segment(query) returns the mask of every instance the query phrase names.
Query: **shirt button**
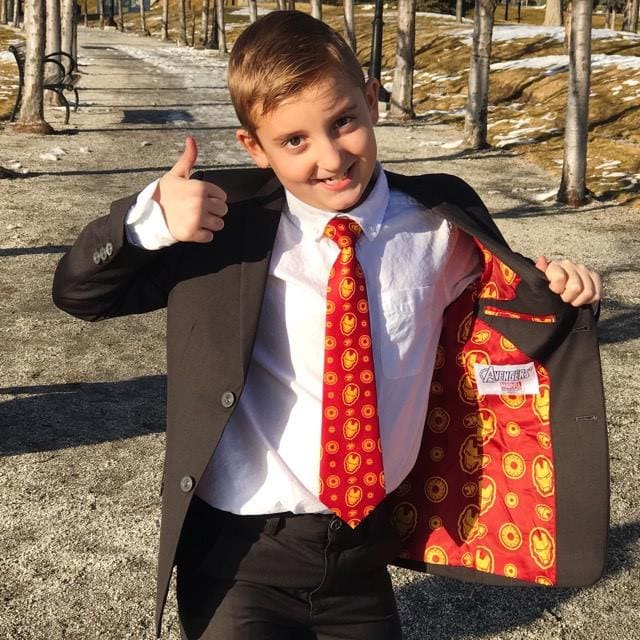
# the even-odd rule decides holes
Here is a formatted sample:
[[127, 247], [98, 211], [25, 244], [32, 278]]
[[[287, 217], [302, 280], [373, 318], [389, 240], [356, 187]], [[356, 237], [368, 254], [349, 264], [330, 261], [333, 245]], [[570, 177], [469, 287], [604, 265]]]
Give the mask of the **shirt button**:
[[189, 493], [193, 488], [195, 483], [193, 478], [189, 476], [184, 476], [180, 481], [180, 489], [185, 493]]
[[111, 256], [113, 252], [113, 246], [111, 242], [107, 242], [105, 246], [106, 255]]
[[342, 527], [343, 526], [343, 522], [340, 518], [336, 517], [331, 520], [331, 521], [329, 525], [330, 530], [335, 532], [339, 531]]
[[99, 251], [95, 251], [93, 254], [93, 261], [95, 264], [99, 264], [101, 261], [100, 255]]
[[236, 397], [234, 393], [230, 391], [225, 391], [221, 397], [221, 405], [225, 408], [231, 408], [235, 403]]
[[101, 247], [99, 251], [99, 255], [102, 261], [106, 260], [108, 257], [105, 247]]

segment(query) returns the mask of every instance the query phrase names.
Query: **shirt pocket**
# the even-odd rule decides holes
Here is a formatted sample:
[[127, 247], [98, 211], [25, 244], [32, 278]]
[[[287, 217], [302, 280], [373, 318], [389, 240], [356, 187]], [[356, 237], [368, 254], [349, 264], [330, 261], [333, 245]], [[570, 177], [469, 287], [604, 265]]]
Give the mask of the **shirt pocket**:
[[434, 325], [432, 329], [438, 331], [441, 319], [433, 314], [433, 286], [383, 292], [380, 299], [381, 310], [379, 347], [382, 366], [384, 376], [389, 379], [396, 379], [415, 375], [421, 372], [424, 368], [430, 341], [428, 320], [430, 316]]

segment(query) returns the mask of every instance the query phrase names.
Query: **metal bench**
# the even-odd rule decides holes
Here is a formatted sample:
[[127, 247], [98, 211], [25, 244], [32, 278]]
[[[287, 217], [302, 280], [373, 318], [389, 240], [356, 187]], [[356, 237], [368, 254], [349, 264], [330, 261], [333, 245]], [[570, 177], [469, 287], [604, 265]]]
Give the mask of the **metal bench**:
[[[54, 92], [59, 96], [66, 111], [65, 118], [65, 124], [69, 123], [70, 109], [69, 102], [63, 92], [72, 90], [74, 94], [74, 111], [77, 111], [79, 100], [78, 92], [75, 86], [81, 75], [77, 72], [77, 63], [71, 55], [62, 51], [57, 51], [44, 56], [44, 79], [43, 88]], [[16, 45], [10, 45], [9, 49], [15, 58], [19, 73], [19, 83], [17, 97], [10, 118], [11, 122], [15, 121], [16, 116], [20, 108], [25, 78], [25, 68], [26, 46], [24, 42]]]

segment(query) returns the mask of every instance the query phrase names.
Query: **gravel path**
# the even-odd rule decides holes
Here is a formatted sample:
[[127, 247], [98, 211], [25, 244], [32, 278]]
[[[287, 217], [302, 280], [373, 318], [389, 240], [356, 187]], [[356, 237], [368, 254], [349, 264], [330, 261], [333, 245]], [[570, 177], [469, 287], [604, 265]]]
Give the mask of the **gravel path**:
[[[225, 61], [208, 52], [196, 52], [125, 34], [80, 29], [81, 107], [65, 128], [61, 111], [48, 111], [48, 119], [61, 134], [53, 137], [16, 137], [0, 131], [0, 165], [28, 171], [20, 179], [0, 181], [0, 579], [0, 637], [13, 640], [151, 639], [164, 413], [164, 313], [88, 325], [55, 311], [50, 300], [51, 277], [58, 258], [88, 220], [105, 213], [111, 200], [139, 189], [173, 164], [189, 131], [200, 144], [199, 167], [247, 165], [234, 140], [235, 118], [224, 85]], [[408, 640], [519, 639], [640, 639], [640, 466], [638, 462], [640, 303], [638, 212], [605, 203], [573, 211], [540, 200], [559, 180], [503, 152], [492, 151], [470, 157], [458, 152], [459, 131], [425, 122], [411, 126], [379, 125], [380, 156], [387, 168], [408, 173], [443, 171], [460, 175], [479, 191], [515, 249], [527, 254], [565, 255], [593, 266], [605, 275], [606, 293], [600, 326], [610, 425], [612, 478], [611, 535], [607, 574], [597, 586], [582, 590], [520, 590], [469, 586], [396, 569], [393, 574]], [[167, 638], [178, 639], [174, 603], [171, 597], [166, 620]]]

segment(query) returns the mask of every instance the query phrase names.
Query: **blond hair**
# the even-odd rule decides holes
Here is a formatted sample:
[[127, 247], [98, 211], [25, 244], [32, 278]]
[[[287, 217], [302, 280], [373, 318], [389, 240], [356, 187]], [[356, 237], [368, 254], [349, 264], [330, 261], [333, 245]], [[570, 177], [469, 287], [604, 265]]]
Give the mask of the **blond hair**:
[[228, 84], [233, 105], [241, 125], [257, 140], [255, 119], [272, 111], [284, 100], [319, 83], [331, 75], [343, 77], [365, 92], [365, 82], [362, 69], [353, 52], [341, 36], [323, 22], [299, 11], [274, 11], [260, 18], [243, 32], [233, 46], [228, 69]]

